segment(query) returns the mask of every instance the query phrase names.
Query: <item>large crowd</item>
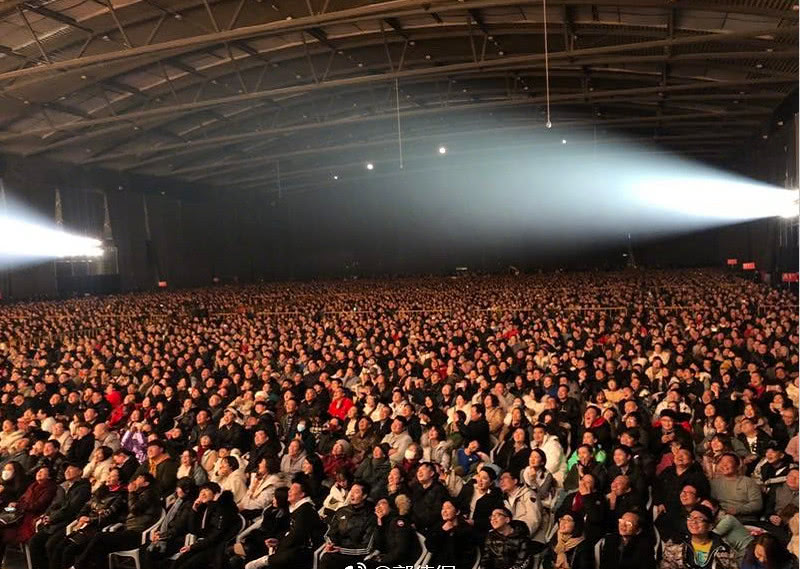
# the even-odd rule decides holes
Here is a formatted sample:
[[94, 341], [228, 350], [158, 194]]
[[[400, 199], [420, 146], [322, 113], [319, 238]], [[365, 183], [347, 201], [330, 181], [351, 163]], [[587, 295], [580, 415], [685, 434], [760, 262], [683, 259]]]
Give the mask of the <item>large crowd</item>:
[[136, 560], [140, 567], [235, 569], [319, 569], [420, 567], [467, 569], [786, 569], [798, 567], [798, 301], [795, 294], [714, 271], [633, 271], [619, 272], [269, 284], [0, 305], [0, 559], [23, 552], [29, 569], [103, 569]]

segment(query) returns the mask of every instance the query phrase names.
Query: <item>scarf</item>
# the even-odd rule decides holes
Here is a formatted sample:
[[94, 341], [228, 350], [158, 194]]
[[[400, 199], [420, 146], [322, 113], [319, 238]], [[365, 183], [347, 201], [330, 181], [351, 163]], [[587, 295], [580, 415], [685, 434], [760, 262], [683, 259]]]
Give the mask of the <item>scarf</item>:
[[584, 540], [583, 536], [574, 537], [570, 536], [568, 537], [558, 532], [557, 537], [557, 541], [554, 547], [554, 551], [556, 554], [555, 564], [553, 565], [553, 569], [571, 569], [567, 558], [567, 552], [573, 549]]
[[157, 476], [157, 467], [168, 458], [166, 454], [162, 454], [161, 456], [154, 460], [148, 460], [148, 469], [150, 474], [155, 477]]

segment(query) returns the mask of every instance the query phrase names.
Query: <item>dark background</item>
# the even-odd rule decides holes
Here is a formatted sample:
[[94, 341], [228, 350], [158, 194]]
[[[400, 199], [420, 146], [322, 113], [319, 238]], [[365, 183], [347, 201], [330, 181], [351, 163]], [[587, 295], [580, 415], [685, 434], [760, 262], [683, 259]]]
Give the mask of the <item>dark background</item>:
[[[628, 246], [624, 231], [603, 244], [540, 232], [533, 222], [525, 233], [497, 222], [505, 212], [512, 213], [516, 204], [503, 198], [494, 203], [490, 217], [475, 216], [475, 206], [451, 184], [452, 168], [393, 176], [337, 182], [320, 189], [277, 192], [274, 186], [255, 191], [228, 192], [223, 188], [193, 187], [177, 181], [126, 176], [6, 156], [0, 170], [8, 196], [48, 219], [54, 219], [54, 187], [61, 191], [65, 229], [98, 237], [103, 231], [103, 192], [107, 195], [115, 244], [118, 249], [119, 278], [109, 286], [123, 290], [154, 289], [160, 279], [168, 282], [170, 288], [209, 285], [213, 279], [248, 281], [379, 274], [450, 273], [457, 265], [480, 271], [505, 271], [510, 264], [524, 270], [563, 268], [611, 268], [624, 266]], [[758, 269], [773, 272], [797, 270], [797, 223], [767, 219], [650, 241], [632, 235], [635, 260], [642, 266], [721, 266], [727, 258], [756, 262]], [[783, 187], [787, 180], [797, 187], [796, 114], [767, 138], [745, 145], [728, 166], [749, 177]], [[53, 261], [5, 273], [1, 281], [3, 298], [55, 297], [60, 292]], [[144, 227], [143, 199], [147, 200], [152, 240], [148, 245]], [[480, 197], [491, 204], [491, 194]], [[540, 199], [548, 200], [544, 189]]]

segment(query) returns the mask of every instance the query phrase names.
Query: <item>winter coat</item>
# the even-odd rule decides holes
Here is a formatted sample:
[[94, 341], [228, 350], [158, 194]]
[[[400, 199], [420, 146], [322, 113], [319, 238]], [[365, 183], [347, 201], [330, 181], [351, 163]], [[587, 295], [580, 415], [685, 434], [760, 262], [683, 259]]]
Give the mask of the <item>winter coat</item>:
[[352, 550], [353, 554], [366, 554], [371, 551], [374, 533], [376, 528], [376, 520], [373, 509], [365, 501], [357, 506], [349, 505], [339, 509], [331, 519], [326, 537], [337, 547], [348, 550]]
[[698, 565], [695, 560], [690, 540], [688, 538], [677, 543], [668, 542], [664, 544], [661, 562], [658, 569], [737, 569], [738, 564], [732, 551], [723, 541], [720, 537], [711, 533], [712, 543], [708, 559], [705, 565]]
[[542, 443], [538, 445], [535, 442], [531, 444], [532, 448], [538, 448], [545, 453], [547, 470], [552, 474], [559, 486], [563, 486], [567, 473], [566, 457], [557, 436], [550, 434], [546, 434], [543, 439]]
[[78, 516], [86, 516], [90, 518], [90, 522], [97, 524], [98, 528], [102, 528], [122, 521], [125, 517], [127, 508], [127, 497], [126, 492], [123, 487], [113, 491], [103, 484], [98, 490], [93, 493], [86, 504], [82, 509]]
[[158, 518], [161, 512], [160, 499], [156, 486], [148, 486], [137, 491], [128, 493], [128, 512], [125, 521], [125, 529], [138, 532], [142, 532], [153, 525]]
[[627, 544], [622, 545], [622, 539], [616, 531], [605, 536], [600, 546], [600, 566], [604, 569], [656, 569], [656, 561], [654, 544], [647, 534], [641, 532], [632, 536]]
[[[44, 513], [50, 520], [48, 527], [53, 529], [61, 527], [65, 527], [75, 519], [82, 508], [90, 498], [91, 490], [88, 480], [80, 478], [71, 484], [65, 492], [62, 491], [62, 496], [55, 499]], [[66, 482], [61, 485], [62, 490], [67, 483]]]
[[429, 565], [434, 567], [446, 565], [453, 566], [457, 569], [471, 569], [476, 557], [475, 544], [483, 543], [477, 537], [472, 527], [464, 519], [459, 519], [457, 525], [445, 532], [440, 525], [430, 529], [425, 541], [426, 547], [431, 554]]
[[410, 520], [405, 516], [394, 515], [384, 518], [381, 525], [377, 527], [375, 534], [375, 547], [379, 552], [377, 559], [381, 565], [394, 566], [409, 566], [419, 557], [420, 547], [416, 533]]
[[4, 544], [18, 544], [27, 542], [34, 535], [36, 520], [44, 513], [55, 497], [58, 487], [55, 481], [49, 479], [42, 482], [35, 481], [26, 490], [17, 503], [17, 510], [24, 512], [21, 522], [15, 526], [3, 529], [2, 539]]
[[512, 532], [507, 537], [495, 529], [490, 532], [483, 546], [480, 564], [480, 569], [529, 569], [533, 564], [532, 544], [524, 523], [516, 520], [510, 521]]
[[412, 519], [417, 530], [424, 533], [441, 520], [441, 508], [444, 502], [450, 498], [449, 492], [438, 480], [434, 480], [428, 488], [424, 488], [417, 482], [411, 485], [411, 501], [413, 505]]
[[533, 492], [526, 486], [517, 486], [513, 491], [505, 496], [504, 502], [504, 506], [511, 511], [514, 520], [523, 522], [529, 530], [529, 536], [540, 541], [545, 541], [544, 536], [538, 535], [541, 526], [542, 518], [541, 506]]

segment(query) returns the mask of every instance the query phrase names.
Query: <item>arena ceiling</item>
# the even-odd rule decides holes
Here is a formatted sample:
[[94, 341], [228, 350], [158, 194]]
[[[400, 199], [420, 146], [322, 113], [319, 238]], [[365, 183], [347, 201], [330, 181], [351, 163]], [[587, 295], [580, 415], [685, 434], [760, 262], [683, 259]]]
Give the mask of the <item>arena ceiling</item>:
[[[345, 0], [0, 0], [0, 151], [126, 172], [162, 176], [232, 189], [313, 185], [335, 173], [363, 172], [364, 160], [390, 164], [398, 161], [398, 113], [407, 163], [422, 165], [440, 144], [469, 157], [491, 145], [516, 144], [523, 133], [545, 132], [545, 74], [549, 74], [554, 132], [587, 131], [595, 144], [625, 136], [703, 160], [723, 160], [741, 150], [743, 142], [761, 137], [775, 110], [798, 84], [798, 10], [797, 0], [628, 0], [611, 4], [577, 0], [547, 0], [546, 11], [541, 1], [485, 0], [397, 0], [381, 2]], [[545, 69], [545, 36], [549, 50]]]

